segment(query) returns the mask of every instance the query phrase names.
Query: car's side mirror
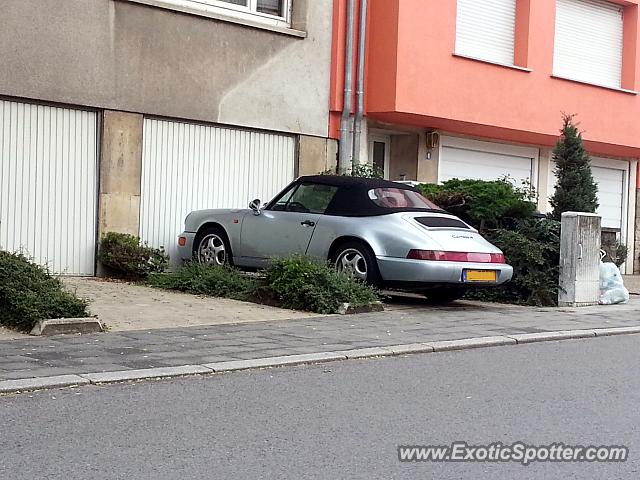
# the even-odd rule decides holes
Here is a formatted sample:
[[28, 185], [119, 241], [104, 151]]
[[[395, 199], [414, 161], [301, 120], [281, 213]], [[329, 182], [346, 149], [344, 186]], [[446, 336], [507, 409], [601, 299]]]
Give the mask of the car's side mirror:
[[262, 207], [262, 203], [260, 199], [255, 199], [249, 203], [249, 209], [253, 210], [254, 215], [260, 215], [261, 213]]

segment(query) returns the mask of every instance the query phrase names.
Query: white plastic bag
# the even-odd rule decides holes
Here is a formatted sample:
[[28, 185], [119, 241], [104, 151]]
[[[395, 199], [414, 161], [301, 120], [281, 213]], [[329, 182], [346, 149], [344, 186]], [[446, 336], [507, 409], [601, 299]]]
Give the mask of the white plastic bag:
[[599, 276], [600, 282], [600, 293], [599, 304], [606, 305], [626, 303], [629, 301], [629, 292], [624, 286], [622, 277], [618, 268], [614, 263], [606, 263], [600, 262]]

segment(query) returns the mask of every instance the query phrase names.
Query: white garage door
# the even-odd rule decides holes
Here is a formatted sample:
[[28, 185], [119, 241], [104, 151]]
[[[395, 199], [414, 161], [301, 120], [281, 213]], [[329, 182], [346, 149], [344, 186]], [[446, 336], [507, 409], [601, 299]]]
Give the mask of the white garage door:
[[537, 185], [537, 173], [538, 151], [534, 149], [454, 138], [444, 136], [439, 165], [439, 183], [455, 178], [461, 179], [496, 180], [507, 176], [516, 185], [520, 187], [523, 181], [529, 181], [533, 187]]
[[592, 172], [594, 179], [598, 184], [598, 197], [599, 207], [597, 212], [602, 218], [602, 227], [616, 229], [623, 231], [623, 223], [625, 171], [617, 169], [600, 167], [593, 166]]
[[[596, 213], [602, 217], [601, 224], [603, 228], [614, 229], [624, 234], [625, 232], [626, 210], [626, 200], [628, 163], [617, 160], [612, 160], [592, 158], [592, 174], [595, 181], [598, 185], [598, 193], [597, 195], [599, 206]], [[555, 162], [552, 161], [550, 166], [552, 175], [550, 175], [549, 198], [552, 196], [555, 190], [556, 177], [553, 172], [555, 169]]]
[[141, 203], [140, 236], [151, 245], [157, 247], [163, 246], [174, 259], [177, 234], [182, 232], [184, 219], [189, 212], [200, 209], [223, 208], [245, 208], [252, 199], [259, 198], [266, 202], [293, 180], [295, 173], [295, 140], [293, 136], [273, 134], [155, 119], [145, 119]]
[[71, 275], [93, 275], [95, 262], [97, 201], [97, 124], [96, 113], [92, 112], [5, 101], [0, 101], [0, 248], [11, 251], [22, 251], [40, 264], [47, 265], [52, 272]]

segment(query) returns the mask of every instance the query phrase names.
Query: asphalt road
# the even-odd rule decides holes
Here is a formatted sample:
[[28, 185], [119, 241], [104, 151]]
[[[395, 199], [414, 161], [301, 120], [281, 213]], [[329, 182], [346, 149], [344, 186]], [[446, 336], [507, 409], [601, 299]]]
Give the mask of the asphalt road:
[[[0, 478], [5, 479], [258, 479], [458, 479], [462, 478], [521, 479], [640, 479], [640, 336], [628, 336], [345, 362], [152, 382], [40, 392], [0, 398]], [[400, 463], [397, 458], [398, 444], [446, 444], [459, 440], [475, 444], [525, 442], [529, 444], [622, 444], [630, 447], [629, 461], [615, 464], [577, 463], [565, 464], [537, 463], [525, 466], [515, 463]]]

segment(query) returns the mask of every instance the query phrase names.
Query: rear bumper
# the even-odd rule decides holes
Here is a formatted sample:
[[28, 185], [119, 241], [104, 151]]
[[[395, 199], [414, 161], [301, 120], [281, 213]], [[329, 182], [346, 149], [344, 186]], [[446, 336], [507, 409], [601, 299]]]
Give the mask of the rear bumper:
[[190, 232], [184, 232], [179, 235], [179, 238], [185, 238], [186, 242], [184, 246], [177, 245], [177, 250], [179, 259], [184, 262], [192, 260], [193, 256], [194, 241], [195, 239], [196, 233]]
[[[381, 276], [385, 282], [399, 282], [434, 284], [449, 284], [468, 287], [499, 285], [504, 284], [512, 278], [513, 269], [510, 265], [502, 264], [459, 262], [431, 261], [417, 260], [378, 256], [377, 261]], [[497, 282], [477, 282], [467, 283], [463, 281], [463, 270], [484, 270], [496, 271]]]

